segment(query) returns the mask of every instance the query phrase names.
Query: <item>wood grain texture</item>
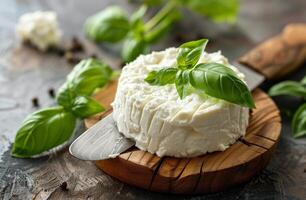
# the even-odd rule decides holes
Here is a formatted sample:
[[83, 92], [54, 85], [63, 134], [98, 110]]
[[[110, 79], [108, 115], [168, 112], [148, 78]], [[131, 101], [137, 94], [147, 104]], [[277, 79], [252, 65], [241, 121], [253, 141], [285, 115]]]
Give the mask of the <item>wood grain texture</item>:
[[[179, 158], [165, 157], [161, 158], [150, 153], [142, 151], [134, 147], [130, 149], [116, 158], [107, 160], [97, 161], [96, 165], [105, 172], [123, 182], [149, 190], [154, 191], [184, 194], [207, 193], [221, 191], [250, 180], [254, 176], [260, 173], [266, 166], [271, 157], [279, 138], [281, 129], [279, 112], [273, 101], [260, 89], [256, 89], [252, 94], [256, 103], [256, 108], [251, 112], [250, 121], [246, 135], [226, 150], [222, 152], [216, 152], [193, 158]], [[115, 94], [114, 89], [118, 84], [114, 81], [106, 89], [99, 92], [94, 97], [104, 105], [108, 107]], [[85, 120], [86, 128], [90, 127], [105, 115], [104, 113]], [[111, 109], [107, 112], [110, 113]]]
[[263, 42], [259, 45], [253, 49], [249, 51], [239, 59], [239, 62], [248, 66], [263, 74], [267, 79], [277, 79], [283, 77], [289, 73], [295, 70], [303, 64], [306, 60], [306, 23], [297, 23], [295, 24], [290, 24], [286, 26], [281, 34], [274, 37]]

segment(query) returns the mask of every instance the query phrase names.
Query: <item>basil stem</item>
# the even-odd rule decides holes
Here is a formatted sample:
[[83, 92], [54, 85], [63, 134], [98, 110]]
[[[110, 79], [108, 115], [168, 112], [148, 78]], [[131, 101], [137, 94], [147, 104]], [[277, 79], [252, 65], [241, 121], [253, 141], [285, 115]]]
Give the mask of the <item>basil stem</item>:
[[169, 14], [176, 8], [176, 3], [174, 1], [170, 0], [171, 1], [167, 1], [166, 5], [153, 17], [145, 24], [145, 31], [147, 32], [149, 31], [159, 23]]

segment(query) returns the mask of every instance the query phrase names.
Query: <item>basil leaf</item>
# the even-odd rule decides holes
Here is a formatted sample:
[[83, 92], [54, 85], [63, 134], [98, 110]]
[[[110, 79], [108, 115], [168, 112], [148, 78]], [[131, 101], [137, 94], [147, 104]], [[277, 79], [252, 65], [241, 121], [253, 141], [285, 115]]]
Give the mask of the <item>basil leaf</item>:
[[177, 72], [179, 73], [176, 74], [176, 78], [175, 83], [176, 89], [180, 98], [182, 99], [186, 97], [187, 96], [188, 96], [189, 77], [188, 75], [189, 71], [181, 71], [183, 70]]
[[305, 85], [306, 85], [306, 75], [301, 81], [302, 84]]
[[25, 158], [42, 153], [43, 152], [59, 145], [63, 143], [69, 139], [72, 135], [75, 127], [76, 119], [72, 114], [64, 110], [63, 107], [52, 107], [54, 108], [49, 108], [38, 111], [30, 115], [25, 119], [17, 133], [13, 146], [12, 155], [19, 158]]
[[85, 118], [96, 114], [104, 111], [105, 110], [103, 106], [100, 103], [89, 97], [83, 96], [79, 96], [75, 98], [72, 108], [72, 113], [76, 116], [81, 118]]
[[270, 88], [269, 93], [270, 96], [287, 95], [295, 96], [300, 97], [306, 97], [306, 86], [302, 85], [303, 84], [298, 82], [292, 81], [284, 81], [282, 82], [277, 84]]
[[111, 75], [112, 75], [113, 71], [110, 67], [101, 61], [97, 59], [86, 59], [77, 64], [71, 72], [67, 77], [67, 82], [71, 84], [73, 88], [77, 93], [79, 95], [91, 95], [96, 88], [102, 87], [106, 85], [110, 79]]
[[198, 64], [194, 69], [190, 70], [189, 76], [190, 83], [194, 88], [199, 89], [211, 96], [220, 99], [236, 104], [247, 107], [254, 108], [255, 106], [252, 96], [246, 84], [236, 76], [234, 76], [234, 72], [229, 68], [221, 64], [215, 63], [209, 63], [205, 64]]
[[302, 104], [295, 113], [292, 122], [293, 135], [295, 138], [299, 138], [305, 136], [306, 136], [306, 103]]
[[237, 14], [239, 10], [239, 0], [186, 0], [174, 0], [183, 6], [188, 8], [200, 14], [208, 17], [217, 22], [234, 22], [236, 18]]
[[60, 87], [56, 96], [57, 103], [62, 106], [68, 110], [72, 107], [74, 100], [75, 99], [77, 95], [73, 88], [71, 84], [66, 82]]
[[111, 78], [113, 71], [109, 66], [102, 62], [96, 59], [89, 59], [81, 61], [78, 65], [77, 64], [67, 77], [66, 81], [60, 88], [57, 96], [57, 100], [58, 104], [63, 106], [67, 109], [71, 108], [75, 97], [79, 95], [86, 96], [90, 96], [96, 88], [102, 87], [106, 85]]
[[158, 85], [162, 86], [168, 84], [175, 84], [176, 74], [178, 70], [177, 68], [165, 68], [158, 71], [151, 71], [147, 76], [145, 79], [145, 81], [151, 85]]
[[122, 48], [122, 52], [121, 52], [123, 60], [126, 62], [130, 62], [136, 59], [139, 55], [144, 53], [147, 52], [148, 48], [148, 44], [143, 40], [132, 36], [129, 36], [125, 41]]
[[208, 42], [208, 40], [206, 39], [200, 39], [202, 40], [192, 41], [188, 42], [183, 44], [179, 47], [177, 59], [178, 67], [181, 69], [187, 69], [191, 68], [195, 65], [196, 65], [198, 61]]
[[166, 17], [157, 25], [152, 29], [146, 33], [144, 37], [146, 42], [150, 43], [150, 44], [158, 42], [166, 33], [168, 33], [172, 26], [175, 21], [176, 21], [181, 17], [179, 12], [177, 11], [173, 11]]
[[93, 40], [97, 42], [101, 42], [105, 41], [110, 42], [117, 42], [121, 40], [126, 36], [130, 29], [130, 25], [128, 19], [125, 14], [123, 10], [116, 6], [111, 6], [104, 10], [87, 19], [85, 23], [85, 31], [88, 37]]

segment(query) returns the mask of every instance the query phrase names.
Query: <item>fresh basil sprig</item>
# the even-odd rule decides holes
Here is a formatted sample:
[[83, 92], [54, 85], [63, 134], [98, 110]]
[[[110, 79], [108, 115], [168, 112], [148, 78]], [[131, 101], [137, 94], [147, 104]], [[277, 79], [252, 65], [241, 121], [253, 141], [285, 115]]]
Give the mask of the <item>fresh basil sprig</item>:
[[188, 42], [180, 46], [178, 50], [177, 60], [177, 64], [176, 68], [165, 68], [158, 71], [150, 71], [145, 79], [148, 84], [162, 86], [168, 84], [175, 84], [178, 94], [181, 99], [190, 94], [188, 88], [191, 87], [210, 96], [243, 106], [247, 107], [254, 108], [255, 106], [252, 96], [246, 84], [242, 80], [238, 78], [233, 70], [228, 67], [218, 63], [198, 63], [201, 55], [208, 41], [207, 39]]
[[77, 65], [75, 67], [67, 77], [66, 81], [59, 90], [57, 97], [57, 102], [59, 106], [50, 108], [46, 108], [31, 114], [25, 119], [17, 133], [13, 146], [12, 155], [21, 158], [27, 158], [39, 154], [66, 142], [73, 134], [77, 118], [85, 118], [103, 111], [105, 110], [101, 104], [90, 97], [96, 88], [105, 86], [111, 79], [113, 72], [111, 68], [99, 60], [93, 59], [88, 59], [82, 61]]
[[117, 42], [123, 39], [129, 31], [130, 27], [129, 21], [126, 15], [122, 9], [120, 7], [116, 6], [112, 6], [107, 8], [102, 12], [100, 12], [88, 18], [85, 23], [85, 31], [88, 37], [93, 40], [97, 42]]
[[294, 113], [291, 125], [292, 126], [293, 136], [296, 138], [305, 137], [306, 135], [306, 105], [305, 101], [306, 97], [306, 75], [300, 82], [294, 81], [284, 81], [274, 85], [274, 86], [270, 88], [269, 93], [270, 96], [288, 95], [290, 96], [299, 97], [303, 99], [304, 103], [301, 105], [299, 107]]
[[[167, 1], [161, 0], [145, 0], [140, 8], [128, 18], [123, 10], [118, 7], [114, 6], [108, 8], [91, 17], [89, 17], [85, 24], [85, 31], [89, 39], [98, 42], [116, 42], [124, 40], [121, 53], [122, 58], [126, 62], [132, 61], [140, 55], [149, 51], [151, 45], [157, 43], [170, 30], [174, 23], [181, 19], [181, 8], [187, 8], [202, 15], [206, 16], [217, 22], [234, 22], [239, 6], [239, 0], [187, 0], [171, 0]], [[162, 7], [153, 17], [146, 21], [144, 19], [147, 10], [147, 6], [155, 6], [158, 5]]]

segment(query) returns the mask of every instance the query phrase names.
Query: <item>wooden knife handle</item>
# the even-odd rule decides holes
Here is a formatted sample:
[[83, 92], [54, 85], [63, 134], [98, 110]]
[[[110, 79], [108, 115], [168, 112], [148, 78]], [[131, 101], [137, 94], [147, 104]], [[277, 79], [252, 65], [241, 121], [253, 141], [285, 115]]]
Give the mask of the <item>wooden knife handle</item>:
[[294, 24], [289, 24], [283, 29], [282, 33], [272, 38], [265, 41], [238, 59], [239, 62], [252, 68], [264, 75], [268, 79], [277, 79], [283, 77], [296, 69], [302, 65], [306, 60], [306, 23], [296, 23]]

